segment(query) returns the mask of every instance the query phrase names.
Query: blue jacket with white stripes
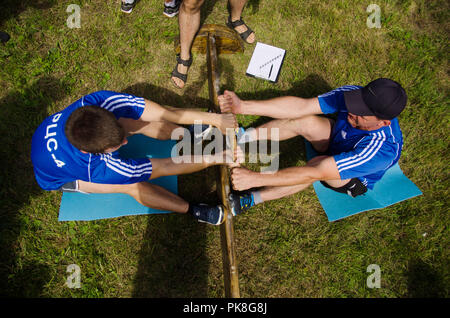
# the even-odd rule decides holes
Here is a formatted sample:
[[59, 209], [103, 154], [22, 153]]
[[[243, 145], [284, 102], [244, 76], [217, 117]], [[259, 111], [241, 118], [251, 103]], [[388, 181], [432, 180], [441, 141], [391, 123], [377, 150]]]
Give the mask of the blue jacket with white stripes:
[[354, 128], [348, 123], [347, 119], [348, 113], [345, 104], [344, 91], [352, 90], [361, 88], [361, 86], [344, 86], [319, 96], [319, 102], [321, 109], [324, 114], [339, 113], [335, 124], [333, 128], [330, 144], [327, 154], [334, 157], [340, 176], [342, 180], [346, 179], [357, 178], [370, 189], [373, 189], [374, 184], [381, 179], [385, 172], [391, 167], [397, 163], [400, 157], [403, 143], [402, 135], [397, 118], [394, 118], [389, 126], [385, 126], [379, 129], [371, 131], [367, 131]]
[[120, 157], [117, 151], [105, 154], [84, 153], [72, 145], [67, 139], [64, 132], [65, 123], [72, 112], [77, 108], [89, 105], [95, 105], [112, 112], [117, 119], [121, 117], [140, 119], [145, 107], [145, 99], [126, 94], [109, 91], [99, 91], [94, 93], [84, 96], [63, 110], [46, 118], [36, 130], [32, 139], [31, 158], [36, 179], [40, 187], [46, 190], [56, 190], [66, 183], [76, 180], [105, 184], [129, 184], [149, 180], [153, 168], [148, 158], [134, 159], [125, 159]]

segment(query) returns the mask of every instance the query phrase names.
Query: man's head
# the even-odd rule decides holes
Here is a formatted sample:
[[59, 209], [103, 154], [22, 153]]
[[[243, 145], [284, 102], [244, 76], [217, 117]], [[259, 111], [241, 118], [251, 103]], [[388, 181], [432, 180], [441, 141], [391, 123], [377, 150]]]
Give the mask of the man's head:
[[126, 143], [126, 138], [124, 130], [112, 113], [104, 109], [97, 106], [86, 106], [75, 109], [69, 117], [65, 125], [65, 134], [70, 143], [82, 152], [95, 153], [105, 153], [115, 151], [122, 145]]
[[380, 78], [371, 82], [364, 87], [360, 89], [344, 92], [345, 103], [349, 114], [348, 119], [349, 123], [354, 127], [364, 130], [374, 130], [389, 125], [391, 120], [398, 116], [406, 106], [407, 96], [405, 91], [400, 84], [392, 80], [384, 78]]

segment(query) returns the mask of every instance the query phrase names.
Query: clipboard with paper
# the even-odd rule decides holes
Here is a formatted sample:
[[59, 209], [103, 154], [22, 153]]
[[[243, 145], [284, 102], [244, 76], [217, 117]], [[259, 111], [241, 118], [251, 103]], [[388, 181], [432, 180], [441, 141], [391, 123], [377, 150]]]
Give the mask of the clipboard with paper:
[[277, 82], [284, 59], [286, 51], [283, 49], [259, 42], [257, 42], [247, 70], [246, 75], [267, 80], [274, 83]]

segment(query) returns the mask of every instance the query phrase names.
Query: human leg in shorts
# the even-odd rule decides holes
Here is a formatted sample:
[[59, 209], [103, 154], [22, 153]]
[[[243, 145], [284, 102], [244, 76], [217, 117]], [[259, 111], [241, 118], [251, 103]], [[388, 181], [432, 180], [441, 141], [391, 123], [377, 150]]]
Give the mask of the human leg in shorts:
[[[190, 203], [179, 196], [159, 186], [145, 181], [131, 184], [102, 184], [89, 182], [78, 180], [76, 189], [80, 192], [89, 193], [124, 193], [133, 197], [136, 201], [145, 206], [155, 209], [171, 211], [179, 213], [188, 213], [199, 221], [215, 225], [221, 224], [224, 220], [223, 205], [212, 206], [201, 204]], [[211, 166], [228, 161], [229, 162], [230, 154], [224, 159], [221, 154], [209, 156], [200, 156], [180, 163], [174, 162], [172, 158], [151, 158], [152, 172], [150, 179], [155, 179], [163, 176], [187, 174], [199, 171]]]
[[[278, 129], [277, 137], [280, 140], [286, 140], [301, 135], [312, 144], [313, 148], [320, 153], [325, 153], [329, 146], [335, 122], [333, 119], [321, 116], [313, 115], [295, 119], [277, 119], [269, 122], [257, 128], [248, 137], [251, 141], [259, 140], [264, 137], [268, 139], [272, 138], [271, 133], [274, 129]], [[312, 183], [307, 183], [288, 186], [268, 186], [255, 190], [248, 191], [241, 193], [232, 193], [230, 196], [230, 201], [232, 208], [232, 213], [236, 215], [241, 213], [254, 205], [267, 201], [279, 199], [299, 192], [309, 187]], [[338, 192], [346, 193], [354, 197], [363, 193], [368, 189], [356, 178], [354, 179], [320, 181], [326, 186]], [[319, 155], [306, 163], [313, 165], [317, 160], [321, 160]]]
[[75, 181], [68, 182], [64, 184], [64, 185], [59, 188], [59, 191], [66, 192], [73, 192], [86, 193], [79, 189], [79, 181], [77, 180], [73, 180]]

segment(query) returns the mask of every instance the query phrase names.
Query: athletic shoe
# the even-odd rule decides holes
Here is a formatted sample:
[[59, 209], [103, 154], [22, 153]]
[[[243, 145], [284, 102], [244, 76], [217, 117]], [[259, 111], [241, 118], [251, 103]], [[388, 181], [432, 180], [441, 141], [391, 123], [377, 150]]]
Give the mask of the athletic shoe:
[[230, 193], [229, 198], [228, 197], [231, 210], [233, 216], [236, 216], [247, 210], [254, 205], [254, 200], [250, 192], [245, 192], [240, 195], [236, 193]]
[[127, 13], [131, 13], [135, 5], [135, 1], [134, 1], [131, 3], [126, 3], [122, 1], [121, 6], [121, 11]]
[[224, 210], [222, 205], [215, 206], [211, 206], [204, 204], [199, 204], [194, 206], [193, 204], [191, 214], [200, 222], [207, 223], [213, 225], [219, 225], [223, 223], [224, 219]]
[[170, 6], [166, 6], [168, 5], [164, 4], [164, 9], [163, 14], [167, 16], [168, 17], [172, 17], [176, 16], [179, 12], [179, 9], [182, 1], [180, 0], [175, 0], [175, 5], [174, 7]]
[[209, 125], [202, 124], [201, 127], [199, 134], [195, 128], [196, 125], [192, 124], [187, 127], [188, 131], [190, 132], [191, 136], [192, 143], [196, 144], [201, 143], [203, 139], [208, 139], [213, 130], [213, 126]]

